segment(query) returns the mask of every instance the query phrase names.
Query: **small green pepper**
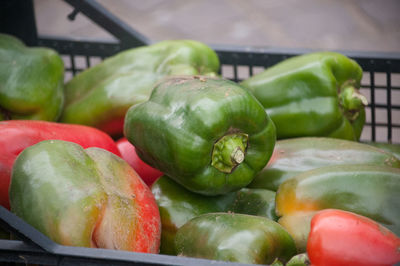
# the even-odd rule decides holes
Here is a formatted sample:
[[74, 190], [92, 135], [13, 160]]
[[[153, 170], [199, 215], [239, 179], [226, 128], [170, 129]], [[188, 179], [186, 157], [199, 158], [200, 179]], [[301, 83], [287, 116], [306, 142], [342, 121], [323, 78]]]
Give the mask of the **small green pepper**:
[[273, 220], [277, 219], [275, 212], [275, 192], [263, 189], [253, 189], [243, 188], [235, 192], [231, 192], [223, 195], [213, 196], [207, 196], [191, 192], [171, 179], [166, 176], [162, 176], [152, 185], [151, 189], [159, 207], [162, 225], [162, 229], [160, 253], [176, 255], [174, 247], [174, 238], [177, 230], [184, 224], [191, 219], [202, 214], [214, 212], [226, 212], [247, 214], [267, 217]]

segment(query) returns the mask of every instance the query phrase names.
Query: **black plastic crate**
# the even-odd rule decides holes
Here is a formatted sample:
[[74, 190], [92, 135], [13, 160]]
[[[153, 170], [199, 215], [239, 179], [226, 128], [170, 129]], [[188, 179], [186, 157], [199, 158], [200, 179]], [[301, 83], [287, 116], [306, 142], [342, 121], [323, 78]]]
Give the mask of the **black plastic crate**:
[[[74, 40], [65, 37], [45, 36], [38, 36], [36, 28], [33, 6], [33, 0], [6, 0], [0, 3], [0, 31], [12, 34], [23, 40], [27, 44], [31, 46], [45, 46], [57, 50], [62, 56], [64, 60], [67, 79], [107, 57], [129, 48], [150, 44], [152, 41], [128, 26], [93, 0], [63, 0], [73, 6], [75, 10], [67, 17], [73, 20], [75, 15], [80, 12], [111, 33], [119, 40], [115, 42]], [[13, 214], [0, 206], [0, 226], [13, 234], [19, 240], [0, 240], [0, 265], [15, 265], [35, 264], [44, 265], [210, 265], [240, 265], [242, 264], [155, 254], [150, 254], [122, 251], [63, 246], [55, 243], [35, 229]], [[361, 139], [363, 141], [374, 141], [392, 143], [400, 143], [400, 102], [392, 100], [400, 98], [400, 53], [378, 53], [343, 51], [337, 51], [354, 59], [360, 64], [364, 71], [361, 92], [369, 99], [369, 104], [366, 109], [367, 121]], [[244, 47], [228, 45], [210, 45], [218, 54], [221, 64], [220, 72], [223, 77], [235, 81], [240, 81], [269, 67], [287, 58], [312, 51], [312, 50]]]

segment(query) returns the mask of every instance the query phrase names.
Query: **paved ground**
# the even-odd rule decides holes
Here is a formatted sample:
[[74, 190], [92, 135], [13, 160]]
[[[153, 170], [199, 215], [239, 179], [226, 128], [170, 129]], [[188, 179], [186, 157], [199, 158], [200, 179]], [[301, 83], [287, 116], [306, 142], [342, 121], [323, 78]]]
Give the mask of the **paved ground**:
[[[193, 0], [189, 1], [179, 0], [99, 0], [99, 2], [134, 28], [151, 39], [155, 40], [189, 38], [212, 44], [228, 44], [281, 47], [296, 47], [318, 49], [381, 51], [400, 52], [400, 0], [394, 0], [286, 0]], [[72, 22], [66, 20], [66, 16], [71, 10], [71, 6], [60, 0], [35, 0], [36, 9], [39, 32], [46, 34], [66, 35], [76, 37], [110, 38], [109, 34], [101, 30], [82, 15], [78, 15], [76, 21]]]

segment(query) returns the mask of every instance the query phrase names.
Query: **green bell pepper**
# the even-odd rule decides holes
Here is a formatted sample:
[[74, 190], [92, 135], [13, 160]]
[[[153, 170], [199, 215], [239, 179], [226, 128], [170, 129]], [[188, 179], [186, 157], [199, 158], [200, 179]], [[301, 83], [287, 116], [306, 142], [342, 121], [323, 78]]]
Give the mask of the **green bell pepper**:
[[200, 42], [189, 40], [167, 40], [152, 45], [129, 49], [107, 59], [101, 63], [82, 72], [68, 82], [65, 87], [66, 105], [61, 118], [62, 122], [88, 125], [99, 128], [112, 135], [122, 134], [124, 117], [127, 110], [133, 105], [146, 101], [149, 97], [155, 83], [166, 75], [194, 75], [198, 74], [209, 75], [216, 75], [219, 68], [219, 58], [211, 48]]
[[63, 245], [116, 249], [143, 252], [158, 253], [159, 249], [161, 232], [161, 224], [157, 204], [150, 190], [131, 167], [122, 159], [108, 151], [98, 148], [88, 148], [84, 150], [80, 145], [70, 142], [58, 140], [46, 140], [27, 148], [19, 155], [14, 164], [12, 172], [12, 178], [9, 192], [10, 198], [11, 211], [54, 241]]
[[340, 209], [356, 213], [367, 217], [380, 223], [398, 235], [400, 234], [400, 169], [386, 166], [358, 164], [352, 165], [341, 165], [327, 166], [307, 171], [287, 180], [280, 185], [276, 195], [276, 213], [280, 218], [279, 223], [285, 226], [289, 232], [298, 232], [291, 236], [296, 239], [296, 244], [303, 244], [303, 246], [298, 246], [298, 250], [305, 250], [306, 238], [308, 236], [310, 221], [314, 213], [319, 210], [326, 209]]
[[59, 117], [63, 108], [64, 96], [63, 88], [64, 78], [64, 65], [62, 59], [55, 51], [48, 48], [35, 47], [35, 48], [26, 47], [20, 40], [10, 35], [0, 34], [0, 121], [5, 120], [15, 120], [19, 119], [30, 120], [37, 120], [56, 121]]
[[139, 156], [142, 160], [151, 166], [158, 169], [191, 191], [208, 195], [215, 195], [237, 190], [249, 184], [257, 173], [265, 166], [271, 156], [275, 141], [275, 127], [262, 106], [251, 93], [235, 83], [221, 78], [200, 76], [175, 76], [164, 79], [154, 89], [148, 101], [131, 107], [126, 115], [124, 133], [128, 140], [134, 145]]
[[277, 219], [275, 212], [275, 192], [263, 189], [251, 189], [243, 188], [238, 191], [216, 196], [206, 196], [189, 191], [171, 179], [166, 176], [162, 176], [152, 185], [151, 190], [155, 197], [160, 212], [162, 227], [160, 253], [166, 254], [175, 255], [174, 242], [174, 238], [177, 231], [180, 227], [191, 219], [202, 214], [216, 212], [222, 212], [239, 213], [252, 215], [263, 216], [273, 220]]
[[243, 263], [262, 264], [268, 264], [272, 263], [277, 259], [284, 263], [296, 254], [296, 249], [293, 240], [283, 227], [271, 220], [263, 217], [241, 214], [217, 213], [210, 213], [201, 215], [192, 219], [182, 226], [178, 231], [175, 238], [175, 245], [178, 256], [185, 256]]
[[249, 89], [262, 104], [277, 127], [277, 139], [308, 136], [322, 136], [354, 140], [359, 140], [365, 121], [365, 111], [364, 106], [368, 104], [366, 98], [358, 92], [362, 75], [362, 69], [356, 62], [341, 54], [332, 52], [316, 52], [287, 59], [243, 81], [241, 85]]
[[379, 149], [366, 144], [346, 140], [323, 137], [303, 137], [277, 141], [271, 158], [266, 167], [258, 173], [252, 182], [248, 187], [255, 188], [264, 188], [276, 191], [281, 183], [290, 178], [302, 172], [320, 167], [332, 165], [347, 164], [350, 162], [353, 164], [384, 165], [392, 167], [400, 168], [400, 160], [391, 154]]

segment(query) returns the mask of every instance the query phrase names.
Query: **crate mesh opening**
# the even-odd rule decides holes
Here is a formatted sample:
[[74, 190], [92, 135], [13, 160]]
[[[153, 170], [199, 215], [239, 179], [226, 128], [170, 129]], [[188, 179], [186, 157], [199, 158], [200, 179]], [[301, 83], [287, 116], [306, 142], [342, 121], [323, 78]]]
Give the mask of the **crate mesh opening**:
[[221, 73], [222, 77], [226, 78], [227, 79], [232, 79], [236, 78], [234, 76], [234, 70], [232, 65], [227, 65], [223, 64], [222, 66], [221, 64]]
[[[400, 144], [400, 127], [395, 127], [397, 128], [392, 128], [392, 143], [395, 143]], [[388, 142], [386, 138], [383, 142]]]
[[259, 74], [260, 73], [264, 71], [265, 69], [265, 67], [259, 66], [254, 66], [252, 67], [253, 71], [253, 75]]
[[241, 81], [250, 77], [250, 67], [245, 65], [238, 65], [237, 68], [237, 80]]

